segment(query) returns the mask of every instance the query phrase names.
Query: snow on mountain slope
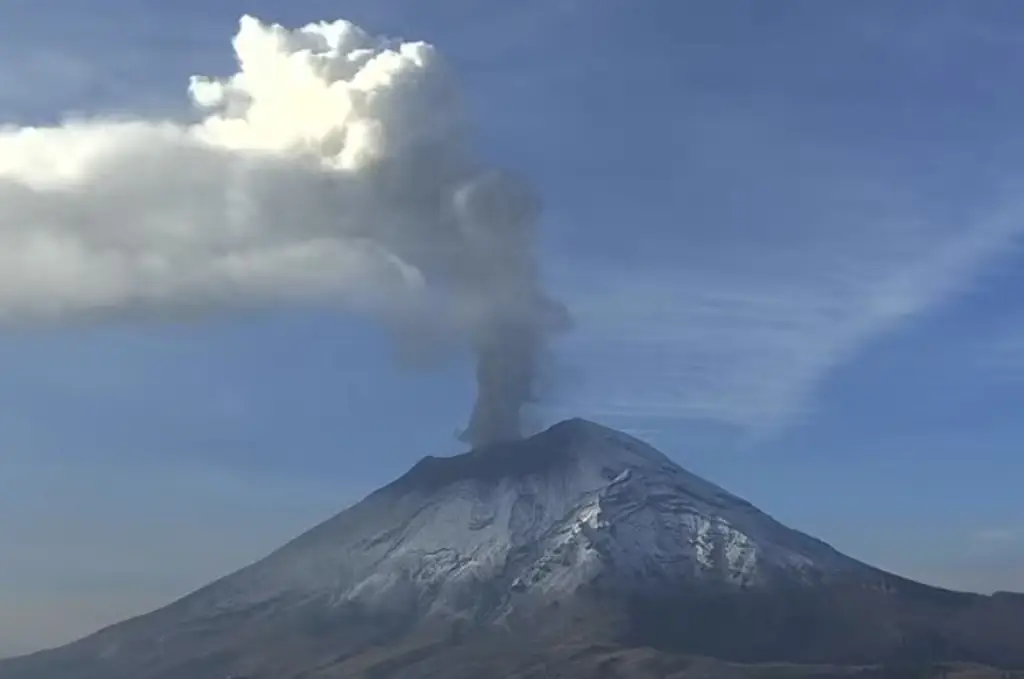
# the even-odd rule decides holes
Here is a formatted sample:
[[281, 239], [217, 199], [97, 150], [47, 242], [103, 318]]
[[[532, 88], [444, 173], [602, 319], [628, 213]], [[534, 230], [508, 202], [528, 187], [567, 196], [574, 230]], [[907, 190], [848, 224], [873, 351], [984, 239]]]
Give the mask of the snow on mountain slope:
[[[653, 448], [625, 434], [579, 419], [564, 422], [531, 438], [449, 458], [426, 458], [401, 478], [259, 562], [181, 602], [195, 614], [206, 615], [275, 602], [283, 606], [315, 601], [333, 606], [354, 604], [381, 611], [416, 609], [422, 613], [499, 615], [524, 602], [562, 598], [589, 584], [614, 583], [614, 587], [640, 587], [681, 580], [708, 579], [736, 586], [760, 586], [782, 573], [805, 582], [867, 568], [814, 539], [782, 526], [747, 502], [686, 471]], [[482, 611], [481, 584], [496, 594]]]
[[871, 663], [906, 657], [963, 660], [1024, 667], [1020, 631], [1024, 626], [1024, 610], [1013, 596], [989, 597], [938, 590], [888, 574], [839, 554], [825, 543], [783, 526], [747, 502], [681, 468], [659, 452], [632, 437], [582, 420], [569, 420], [527, 439], [448, 458], [427, 457], [402, 477], [256, 563], [155, 612], [118, 624], [60, 649], [0, 662], [0, 679], [194, 679], [370, 676], [364, 663], [384, 663], [372, 677], [438, 676], [436, 671], [409, 675], [406, 663], [459, 668], [451, 676], [480, 677], [480, 667], [459, 654], [481, 642], [493, 644], [509, 668], [529, 661], [519, 656], [523, 643], [552, 653], [578, 642], [606, 648], [611, 644], [751, 662]]

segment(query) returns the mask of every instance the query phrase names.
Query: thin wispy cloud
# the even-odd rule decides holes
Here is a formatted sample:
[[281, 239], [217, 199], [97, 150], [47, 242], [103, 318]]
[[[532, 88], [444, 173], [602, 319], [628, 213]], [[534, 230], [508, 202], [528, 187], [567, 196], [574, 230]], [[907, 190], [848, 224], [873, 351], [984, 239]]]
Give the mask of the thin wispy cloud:
[[1009, 528], [999, 527], [989, 527], [978, 530], [974, 535], [975, 540], [986, 543], [1005, 544], [1018, 542], [1020, 536], [1019, 532]]
[[[998, 270], [1018, 250], [1024, 227], [1024, 201], [1019, 200], [1020, 134], [998, 105], [982, 112], [959, 96], [980, 82], [991, 100], [1013, 82], [1010, 71], [993, 69], [1010, 58], [1004, 51], [1019, 48], [983, 17], [972, 16], [970, 30], [961, 30], [947, 15], [962, 13], [950, 3], [938, 19], [923, 11], [898, 11], [880, 3], [867, 3], [839, 26], [825, 23], [793, 49], [758, 43], [758, 34], [744, 34], [760, 52], [756, 61], [706, 48], [695, 61], [674, 64], [685, 93], [668, 115], [651, 114], [648, 128], [625, 135], [636, 144], [658, 149], [643, 162], [621, 168], [646, 178], [653, 188], [634, 195], [634, 213], [616, 213], [625, 242], [652, 232], [666, 233], [653, 259], [605, 258], [590, 270], [565, 258], [558, 274], [578, 321], [578, 332], [567, 341], [566, 360], [588, 366], [586, 383], [575, 390], [567, 410], [580, 410], [618, 421], [685, 418], [721, 423], [752, 432], [770, 432], [812, 414], [828, 377], [882, 340], [992, 281], [986, 274]], [[954, 62], [971, 78], [950, 80], [948, 65]], [[900, 40], [910, 33], [920, 45], [911, 50]], [[936, 44], [944, 45], [943, 59], [933, 59]]]
[[966, 353], [970, 358], [970, 366], [985, 377], [988, 382], [997, 384], [1010, 385], [1024, 382], [1024, 319], [1014, 318], [1008, 322], [999, 324], [994, 330], [970, 342]]
[[[963, 49], [990, 50], [1018, 49], [1024, 45], [1024, 36], [1013, 22], [1000, 17], [999, 5], [995, 4], [979, 12], [977, 7], [960, 2], [947, 0], [916, 6], [912, 5], [876, 4], [875, 11], [854, 18], [857, 29], [870, 43], [901, 53], [932, 62], [958, 58]], [[1011, 5], [1007, 3], [1003, 9]]]
[[[773, 53], [753, 67], [765, 78], [755, 87], [734, 91], [697, 69], [685, 101], [646, 142], [662, 142], [645, 175], [658, 173], [660, 191], [645, 195], [654, 205], [637, 205], [624, 230], [638, 235], [655, 230], [679, 236], [664, 242], [656, 261], [605, 260], [598, 271], [562, 273], [580, 327], [565, 354], [593, 368], [572, 406], [613, 419], [685, 418], [723, 423], [750, 431], [769, 432], [813, 413], [821, 387], [835, 369], [853, 361], [873, 343], [960, 298], [1017, 249], [1024, 230], [1024, 202], [1017, 197], [1021, 165], [1014, 152], [1017, 136], [1012, 128], [995, 127], [985, 135], [951, 117], [945, 93], [930, 86], [940, 64], [915, 53], [895, 50], [892, 26], [911, 25], [925, 37], [941, 38], [939, 27], [921, 24], [925, 16], [891, 17], [881, 10], [859, 18], [844, 50], [812, 42], [802, 48], [830, 58], [794, 60], [793, 52]], [[959, 39], [952, 57], [970, 62], [977, 40]], [[880, 123], [868, 135], [858, 124], [858, 111]], [[731, 74], [722, 54], [713, 75]], [[889, 70], [881, 82], [868, 72], [883, 66]], [[879, 33], [861, 30], [877, 24]]]
[[[1000, 256], [1014, 252], [1024, 228], [1024, 204], [996, 198], [970, 211], [978, 217], [946, 220], [932, 219], [892, 203], [889, 218], [871, 215], [886, 204], [857, 212], [865, 221], [825, 215], [782, 229], [785, 245], [748, 248], [741, 239], [694, 244], [695, 251], [681, 256], [678, 268], [621, 267], [583, 285], [573, 304], [581, 331], [572, 339], [570, 353], [600, 368], [589, 371], [592, 380], [576, 394], [576, 406], [608, 418], [686, 418], [717, 422], [766, 433], [791, 423], [813, 411], [815, 393], [833, 370], [849, 361], [876, 340], [956, 298], [977, 283], [979, 275], [1000, 264]], [[793, 201], [806, 199], [795, 191]]]

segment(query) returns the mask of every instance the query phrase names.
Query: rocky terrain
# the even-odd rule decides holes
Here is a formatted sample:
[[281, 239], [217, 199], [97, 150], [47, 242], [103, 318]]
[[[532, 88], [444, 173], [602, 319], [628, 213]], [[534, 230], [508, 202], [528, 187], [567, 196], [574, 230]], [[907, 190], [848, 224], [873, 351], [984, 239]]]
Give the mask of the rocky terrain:
[[256, 679], [368, 677], [706, 677], [943, 676], [1002, 676], [1013, 668], [1024, 668], [1024, 596], [1009, 594], [987, 596], [936, 589], [889, 574], [841, 554], [822, 541], [787, 528], [742, 499], [690, 473], [653, 448], [625, 434], [582, 420], [569, 420], [532, 437], [447, 458], [426, 457], [403, 476], [261, 560], [155, 612], [118, 624], [68, 646], [0, 663], [0, 679]]

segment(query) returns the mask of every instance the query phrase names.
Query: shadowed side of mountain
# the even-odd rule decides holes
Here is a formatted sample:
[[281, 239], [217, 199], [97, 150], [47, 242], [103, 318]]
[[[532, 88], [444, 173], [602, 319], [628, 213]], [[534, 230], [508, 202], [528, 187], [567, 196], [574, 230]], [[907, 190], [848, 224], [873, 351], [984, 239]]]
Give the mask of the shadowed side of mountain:
[[990, 597], [936, 589], [887, 573], [840, 554], [824, 542], [784, 526], [748, 502], [687, 471], [642, 440], [578, 418], [562, 422], [534, 436], [453, 456], [424, 458], [406, 474], [260, 560], [157, 611], [114, 626], [64, 648], [0, 663], [0, 679], [222, 679], [230, 675], [261, 679], [296, 677], [311, 679], [511, 676], [656, 677], [713, 670], [716, 676], [757, 676], [766, 663], [815, 663], [822, 669], [816, 676], [841, 676], [839, 666], [882, 663], [914, 666], [953, 661], [1024, 667], [1024, 597], [1008, 593]]

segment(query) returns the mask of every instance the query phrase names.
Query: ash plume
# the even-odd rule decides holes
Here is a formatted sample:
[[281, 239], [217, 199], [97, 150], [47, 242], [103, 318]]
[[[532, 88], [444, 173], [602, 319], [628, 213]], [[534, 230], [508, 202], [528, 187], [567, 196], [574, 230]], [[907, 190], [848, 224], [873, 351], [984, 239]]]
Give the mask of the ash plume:
[[232, 42], [239, 69], [228, 77], [193, 76], [187, 91], [199, 113], [197, 121], [79, 119], [48, 127], [0, 126], [0, 323], [67, 323], [126, 316], [170, 316], [183, 312], [221, 313], [276, 305], [326, 302], [377, 318], [414, 335], [419, 328], [466, 344], [478, 357], [478, 400], [463, 438], [476, 446], [519, 435], [519, 410], [532, 398], [537, 359], [548, 336], [565, 326], [565, 310], [540, 290], [532, 245], [539, 203], [524, 181], [475, 157], [453, 81], [432, 45], [376, 38], [349, 22], [317, 23], [291, 30], [245, 15]]

